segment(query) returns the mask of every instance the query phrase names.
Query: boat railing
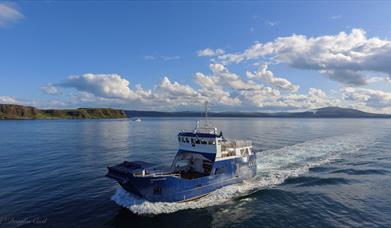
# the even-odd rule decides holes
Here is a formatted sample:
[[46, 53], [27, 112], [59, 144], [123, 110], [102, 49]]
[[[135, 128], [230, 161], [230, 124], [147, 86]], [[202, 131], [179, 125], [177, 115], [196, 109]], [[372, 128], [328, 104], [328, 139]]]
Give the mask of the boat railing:
[[146, 173], [140, 172], [136, 172], [138, 173], [134, 173], [134, 176], [141, 177], [146, 177], [151, 176], [156, 177], [163, 176], [161, 177], [166, 176], [173, 176], [180, 177], [180, 174], [176, 173], [168, 172], [144, 172]]
[[239, 148], [248, 147], [252, 146], [252, 141], [248, 140], [228, 140], [226, 141], [222, 141], [221, 145], [221, 149], [222, 151], [226, 151], [230, 149], [235, 149]]

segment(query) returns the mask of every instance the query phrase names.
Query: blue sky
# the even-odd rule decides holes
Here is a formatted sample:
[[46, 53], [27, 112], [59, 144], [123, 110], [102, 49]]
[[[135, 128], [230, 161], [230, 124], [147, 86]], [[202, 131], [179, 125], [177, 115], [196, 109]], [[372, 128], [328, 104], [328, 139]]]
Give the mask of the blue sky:
[[45, 108], [92, 107], [107, 107], [155, 110], [195, 110], [204, 100], [209, 100], [216, 111], [225, 110], [256, 111], [301, 110], [317, 108], [330, 105], [357, 108], [369, 111], [391, 113], [391, 70], [387, 63], [391, 58], [391, 19], [389, 2], [244, 2], [166, 2], [110, 2], [106, 1], [86, 2], [45, 1], [39, 2], [18, 2], [0, 1], [0, 103], [15, 103], [31, 105]]

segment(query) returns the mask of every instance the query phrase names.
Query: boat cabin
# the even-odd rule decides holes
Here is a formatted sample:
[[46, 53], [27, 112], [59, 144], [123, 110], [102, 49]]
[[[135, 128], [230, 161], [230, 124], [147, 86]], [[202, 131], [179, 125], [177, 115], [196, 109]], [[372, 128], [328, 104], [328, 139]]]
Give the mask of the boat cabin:
[[178, 134], [179, 149], [172, 165], [173, 172], [180, 174], [181, 178], [191, 179], [209, 175], [216, 172], [216, 167], [214, 167], [215, 162], [241, 157], [246, 157], [252, 154], [252, 145], [251, 141], [237, 140], [227, 140], [223, 137], [223, 133], [216, 128], [203, 127], [201, 128], [197, 125], [196, 129], [187, 132], [183, 131]]

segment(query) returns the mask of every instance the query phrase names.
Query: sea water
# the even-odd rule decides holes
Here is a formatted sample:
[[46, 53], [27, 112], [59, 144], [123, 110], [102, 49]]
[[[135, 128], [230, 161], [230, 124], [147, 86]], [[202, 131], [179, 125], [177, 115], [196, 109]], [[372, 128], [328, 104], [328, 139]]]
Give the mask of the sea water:
[[391, 226], [391, 119], [332, 119], [280, 118], [212, 118], [212, 122], [223, 131], [225, 138], [246, 139], [252, 140], [257, 154], [257, 175], [254, 179], [222, 188], [196, 201], [180, 203], [152, 203], [126, 192], [113, 181], [105, 177], [106, 167], [128, 160], [143, 160], [169, 166], [177, 150], [177, 133], [182, 129], [193, 129], [196, 118], [144, 118], [141, 123], [128, 120], [58, 120], [0, 121], [0, 224], [4, 226], [89, 227], [185, 226], [189, 227], [284, 226]]

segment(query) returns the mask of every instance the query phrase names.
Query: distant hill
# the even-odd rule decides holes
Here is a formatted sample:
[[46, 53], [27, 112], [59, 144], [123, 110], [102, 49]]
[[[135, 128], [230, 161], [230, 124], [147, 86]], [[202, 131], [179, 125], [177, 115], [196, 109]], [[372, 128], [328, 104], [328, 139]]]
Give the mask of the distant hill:
[[[272, 113], [250, 112], [209, 112], [207, 116], [216, 117], [266, 117], [305, 118], [391, 118], [391, 115], [383, 114], [379, 114], [369, 113], [361, 111], [354, 109], [335, 107], [326, 107], [309, 111], [301, 112], [280, 112]], [[128, 110], [123, 111], [130, 117], [201, 117], [201, 112], [191, 112], [187, 111], [181, 112], [168, 112], [146, 111]]]
[[[0, 104], [0, 119], [86, 119], [109, 118], [123, 118], [146, 117], [201, 117], [201, 112], [193, 112], [189, 111], [177, 112], [138, 111], [136, 110], [120, 110], [108, 108], [89, 108], [67, 109], [38, 109], [34, 107], [10, 104]], [[279, 112], [273, 113], [251, 112], [212, 112], [208, 113], [208, 116], [215, 117], [270, 117], [293, 118], [391, 118], [391, 115], [368, 113], [354, 109], [334, 107], [327, 107], [303, 112]]]
[[61, 110], [55, 109], [42, 110], [34, 107], [29, 106], [25, 106], [10, 104], [0, 104], [0, 119], [85, 119], [108, 118], [128, 118], [124, 111], [107, 108], [87, 108], [69, 109], [65, 109]]

